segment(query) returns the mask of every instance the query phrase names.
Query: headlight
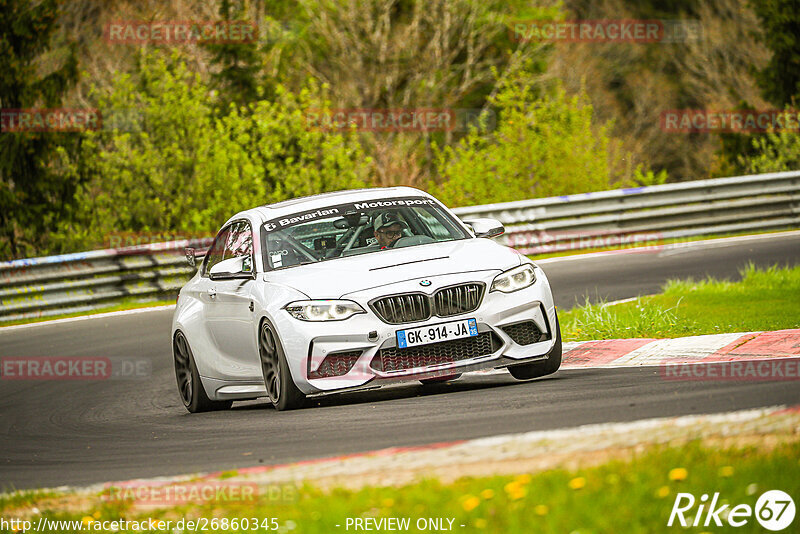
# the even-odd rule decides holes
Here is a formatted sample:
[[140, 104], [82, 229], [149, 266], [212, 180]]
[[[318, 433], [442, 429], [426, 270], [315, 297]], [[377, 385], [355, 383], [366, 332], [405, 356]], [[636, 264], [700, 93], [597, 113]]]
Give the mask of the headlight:
[[514, 268], [499, 275], [493, 280], [490, 291], [500, 291], [505, 293], [509, 293], [529, 287], [536, 281], [536, 277], [533, 266], [529, 264], [525, 264], [518, 267]]
[[364, 309], [358, 304], [354, 302], [346, 300], [308, 300], [304, 301], [298, 301], [288, 304], [284, 309], [296, 319], [307, 321], [337, 321], [347, 319], [353, 315], [360, 313], [365, 313]]

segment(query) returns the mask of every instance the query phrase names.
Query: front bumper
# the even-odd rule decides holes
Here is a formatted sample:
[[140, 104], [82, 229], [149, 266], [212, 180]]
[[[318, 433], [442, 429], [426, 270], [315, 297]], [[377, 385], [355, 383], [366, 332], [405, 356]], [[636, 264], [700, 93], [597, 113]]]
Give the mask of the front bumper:
[[[356, 315], [344, 321], [328, 322], [305, 322], [286, 317], [278, 326], [295, 383], [307, 395], [330, 393], [380, 386], [392, 382], [423, 379], [509, 365], [546, 358], [555, 341], [555, 309], [549, 284], [542, 270], [536, 267], [537, 280], [531, 287], [512, 293], [486, 292], [480, 305], [476, 310], [458, 316], [443, 318], [434, 316], [425, 321], [396, 325], [386, 324], [366, 304], [381, 294], [420, 291], [419, 279], [393, 285], [390, 292], [385, 287], [346, 296], [362, 305], [368, 313]], [[410, 349], [396, 349], [396, 331], [468, 318], [476, 319], [482, 346], [477, 349], [467, 342], [460, 344], [470, 350], [444, 345], [456, 342], [446, 341], [422, 346], [423, 352], [441, 354], [442, 358], [433, 358], [422, 365], [405, 366], [396, 364], [384, 370], [382, 363], [389, 353], [402, 360]], [[458, 283], [483, 282], [489, 288], [497, 270], [428, 278], [432, 283], [424, 291], [431, 294], [441, 288]], [[319, 377], [320, 365], [333, 354], [347, 359], [349, 371], [338, 376]], [[520, 338], [510, 326], [532, 324], [542, 333], [541, 341], [534, 338]]]

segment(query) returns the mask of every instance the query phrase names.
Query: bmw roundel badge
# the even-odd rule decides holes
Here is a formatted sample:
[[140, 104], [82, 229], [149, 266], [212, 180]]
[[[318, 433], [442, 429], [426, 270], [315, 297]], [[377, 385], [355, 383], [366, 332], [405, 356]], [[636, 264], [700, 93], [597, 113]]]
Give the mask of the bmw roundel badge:
[[420, 283], [421, 286], [426, 287], [430, 286], [433, 283], [429, 280], [422, 280]]

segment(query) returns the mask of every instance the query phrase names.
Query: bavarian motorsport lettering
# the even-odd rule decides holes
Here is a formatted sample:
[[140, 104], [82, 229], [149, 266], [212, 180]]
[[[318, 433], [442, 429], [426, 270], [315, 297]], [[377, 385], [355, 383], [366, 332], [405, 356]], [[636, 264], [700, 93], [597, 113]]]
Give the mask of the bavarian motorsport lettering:
[[264, 224], [264, 227], [267, 232], [280, 230], [298, 224], [334, 215], [343, 215], [349, 212], [354, 212], [384, 208], [395, 208], [405, 206], [435, 205], [435, 202], [431, 199], [423, 197], [404, 197], [380, 200], [372, 200], [328, 207], [306, 212], [299, 213], [274, 219]]

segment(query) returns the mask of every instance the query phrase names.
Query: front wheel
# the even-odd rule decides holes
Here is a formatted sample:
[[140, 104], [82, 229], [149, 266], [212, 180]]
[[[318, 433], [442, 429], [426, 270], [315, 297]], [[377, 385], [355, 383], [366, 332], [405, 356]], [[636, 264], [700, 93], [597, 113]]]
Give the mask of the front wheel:
[[296, 386], [291, 376], [286, 357], [276, 333], [270, 323], [264, 320], [260, 329], [259, 342], [259, 352], [261, 365], [267, 396], [276, 410], [281, 411], [299, 408], [304, 404], [305, 396]]
[[509, 371], [514, 378], [520, 380], [528, 380], [545, 376], [555, 373], [560, 367], [562, 359], [562, 342], [560, 326], [556, 315], [556, 340], [548, 355], [547, 359], [530, 363], [511, 366], [507, 367]]
[[184, 405], [189, 412], [194, 413], [229, 409], [232, 404], [232, 400], [220, 401], [213, 401], [208, 398], [201, 381], [193, 355], [184, 334], [179, 331], [174, 335], [173, 350], [175, 370], [179, 394]]

